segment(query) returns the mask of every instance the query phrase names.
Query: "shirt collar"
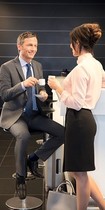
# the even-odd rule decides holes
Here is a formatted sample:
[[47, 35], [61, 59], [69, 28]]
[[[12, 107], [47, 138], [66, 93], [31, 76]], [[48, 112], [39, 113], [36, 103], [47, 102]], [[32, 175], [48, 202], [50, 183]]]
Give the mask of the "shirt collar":
[[[26, 66], [27, 62], [24, 60], [19, 56], [19, 60], [22, 67]], [[30, 64], [31, 64], [31, 63], [30, 62]]]
[[77, 60], [77, 64], [78, 64], [84, 60], [85, 59], [90, 57], [91, 58], [94, 56], [90, 53], [86, 53], [84, 54], [79, 56]]

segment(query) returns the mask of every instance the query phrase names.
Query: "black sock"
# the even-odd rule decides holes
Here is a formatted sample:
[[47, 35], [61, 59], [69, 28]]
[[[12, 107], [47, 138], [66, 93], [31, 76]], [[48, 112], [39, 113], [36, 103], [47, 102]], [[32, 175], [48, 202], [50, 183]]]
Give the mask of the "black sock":
[[18, 185], [19, 184], [24, 184], [25, 183], [25, 179], [24, 176], [22, 176], [17, 173], [16, 172], [16, 177]]
[[40, 158], [34, 153], [32, 153], [29, 155], [29, 159], [32, 161], [36, 161]]

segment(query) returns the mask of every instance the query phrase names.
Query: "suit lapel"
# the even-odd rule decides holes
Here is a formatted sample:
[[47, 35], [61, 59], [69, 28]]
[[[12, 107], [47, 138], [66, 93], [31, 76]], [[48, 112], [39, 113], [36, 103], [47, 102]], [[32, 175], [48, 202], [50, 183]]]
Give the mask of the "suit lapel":
[[34, 74], [34, 76], [38, 79], [39, 78], [39, 74], [37, 68], [37, 66], [35, 62], [32, 62], [32, 66]]
[[[39, 79], [39, 75], [38, 68], [34, 60], [34, 63], [32, 60], [32, 65], [34, 76], [38, 79]], [[36, 85], [36, 93], [40, 92], [39, 91], [39, 85]]]
[[16, 68], [16, 69], [18, 72], [18, 73], [20, 76], [21, 81], [25, 80], [25, 79], [21, 66], [18, 56], [14, 59], [14, 60]]

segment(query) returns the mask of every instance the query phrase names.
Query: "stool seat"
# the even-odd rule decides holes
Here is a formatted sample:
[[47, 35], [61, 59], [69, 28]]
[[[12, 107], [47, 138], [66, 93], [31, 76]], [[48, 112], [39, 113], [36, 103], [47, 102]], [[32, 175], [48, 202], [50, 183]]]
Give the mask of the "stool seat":
[[16, 210], [30, 210], [40, 208], [38, 207], [42, 206], [43, 203], [41, 199], [35, 197], [29, 196], [27, 196], [26, 199], [22, 200], [17, 197], [15, 197], [11, 198], [6, 201], [6, 206], [11, 209]]

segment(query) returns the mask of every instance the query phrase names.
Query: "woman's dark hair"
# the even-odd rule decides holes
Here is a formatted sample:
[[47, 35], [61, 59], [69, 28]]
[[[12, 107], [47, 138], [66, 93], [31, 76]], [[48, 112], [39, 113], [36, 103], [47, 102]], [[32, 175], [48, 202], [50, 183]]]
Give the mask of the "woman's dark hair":
[[80, 53], [82, 48], [83, 48], [88, 51], [91, 52], [93, 51], [93, 48], [97, 41], [101, 38], [102, 34], [102, 31], [98, 23], [87, 23], [83, 24], [79, 26], [74, 28], [70, 33], [70, 39], [72, 40], [70, 40], [74, 49], [75, 49], [75, 44], [78, 43], [79, 43], [79, 49]]

